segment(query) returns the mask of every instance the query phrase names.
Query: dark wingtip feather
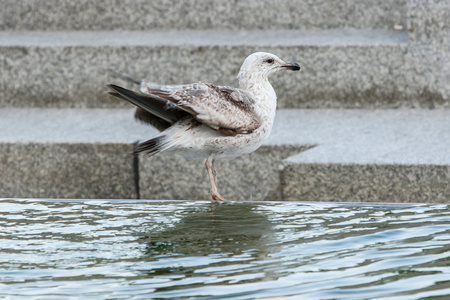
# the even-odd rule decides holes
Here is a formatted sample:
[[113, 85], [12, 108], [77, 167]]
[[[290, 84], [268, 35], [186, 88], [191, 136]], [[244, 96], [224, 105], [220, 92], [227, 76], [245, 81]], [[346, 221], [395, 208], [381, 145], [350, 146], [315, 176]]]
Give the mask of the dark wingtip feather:
[[169, 124], [173, 124], [186, 114], [180, 110], [166, 110], [167, 101], [150, 95], [143, 95], [116, 85], [112, 84], [108, 84], [107, 87], [114, 91], [110, 94], [121, 99], [125, 100], [142, 109], [152, 114], [156, 117], [163, 120]]
[[125, 89], [121, 87], [114, 84], [108, 84], [107, 87], [114, 91], [115, 94], [120, 93], [120, 91], [126, 90]]
[[110, 68], [108, 68], [104, 70], [106, 71], [112, 75], [114, 77], [122, 79], [122, 80], [130, 82], [136, 84], [140, 84], [141, 82], [128, 76], [123, 75]]
[[147, 124], [149, 124], [161, 132], [165, 130], [171, 126], [171, 124], [167, 122], [162, 119], [156, 117], [152, 114], [138, 107], [135, 112], [134, 117], [138, 120]]
[[109, 95], [119, 98], [128, 102], [130, 102], [129, 100], [118, 93], [114, 92], [108, 92]]

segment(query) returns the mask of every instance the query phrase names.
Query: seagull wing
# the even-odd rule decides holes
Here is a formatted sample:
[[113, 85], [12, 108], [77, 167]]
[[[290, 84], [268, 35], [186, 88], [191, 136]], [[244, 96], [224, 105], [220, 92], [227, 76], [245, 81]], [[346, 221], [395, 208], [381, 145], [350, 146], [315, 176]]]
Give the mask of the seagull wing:
[[260, 122], [254, 112], [254, 101], [249, 94], [241, 90], [230, 87], [218, 86], [203, 82], [186, 85], [159, 85], [149, 84], [145, 82], [141, 84], [141, 91], [146, 94], [161, 98], [170, 102], [179, 108], [189, 113], [202, 123], [226, 135], [248, 134], [252, 132], [260, 126]]
[[151, 125], [160, 131], [163, 131], [182, 118], [189, 114], [164, 100], [154, 96], [137, 93], [119, 86], [111, 84], [107, 86], [112, 90], [109, 94], [131, 103], [137, 106], [135, 114], [135, 118]]

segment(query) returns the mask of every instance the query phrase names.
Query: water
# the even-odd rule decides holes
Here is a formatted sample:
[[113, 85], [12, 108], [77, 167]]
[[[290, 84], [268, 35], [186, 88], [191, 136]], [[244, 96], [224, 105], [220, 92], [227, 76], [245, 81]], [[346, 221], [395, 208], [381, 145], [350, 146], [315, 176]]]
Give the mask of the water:
[[450, 214], [448, 205], [378, 205], [285, 203], [222, 203], [215, 205], [205, 202], [70, 201], [0, 200], [0, 299], [270, 299], [449, 299], [450, 291]]

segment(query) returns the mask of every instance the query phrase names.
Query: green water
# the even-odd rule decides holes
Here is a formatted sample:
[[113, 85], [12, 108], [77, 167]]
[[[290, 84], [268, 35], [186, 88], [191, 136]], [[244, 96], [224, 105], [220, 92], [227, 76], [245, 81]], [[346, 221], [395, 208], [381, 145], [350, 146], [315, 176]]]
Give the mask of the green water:
[[302, 203], [221, 203], [214, 205], [208, 202], [66, 201], [18, 200], [0, 200], [0, 299], [261, 299], [450, 299], [450, 214], [448, 205], [374, 205]]

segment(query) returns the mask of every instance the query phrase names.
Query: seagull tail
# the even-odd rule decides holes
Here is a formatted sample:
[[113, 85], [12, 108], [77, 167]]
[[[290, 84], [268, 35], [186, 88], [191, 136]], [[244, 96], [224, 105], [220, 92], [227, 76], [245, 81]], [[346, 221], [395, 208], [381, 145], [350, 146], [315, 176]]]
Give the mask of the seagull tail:
[[156, 137], [136, 145], [133, 152], [136, 154], [143, 153], [152, 156], [162, 152], [168, 149], [170, 146], [168, 145], [166, 137], [162, 135]]

